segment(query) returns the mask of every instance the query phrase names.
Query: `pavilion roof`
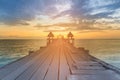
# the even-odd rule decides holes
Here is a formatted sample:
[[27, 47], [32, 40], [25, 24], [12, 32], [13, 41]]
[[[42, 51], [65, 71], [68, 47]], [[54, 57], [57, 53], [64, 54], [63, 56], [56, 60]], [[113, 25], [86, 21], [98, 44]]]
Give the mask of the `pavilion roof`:
[[48, 35], [48, 37], [54, 37], [53, 33], [51, 31]]
[[68, 34], [68, 37], [73, 37], [73, 35], [70, 31]]

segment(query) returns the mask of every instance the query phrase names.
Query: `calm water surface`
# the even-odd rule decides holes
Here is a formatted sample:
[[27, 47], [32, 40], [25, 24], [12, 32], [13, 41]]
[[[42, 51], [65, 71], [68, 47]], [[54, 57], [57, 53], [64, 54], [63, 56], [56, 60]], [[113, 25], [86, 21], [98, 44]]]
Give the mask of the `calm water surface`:
[[0, 67], [5, 65], [6, 64], [11, 63], [9, 62], [15, 61], [15, 60], [25, 56], [28, 55], [28, 51], [31, 50], [37, 50], [41, 47], [39, 46], [44, 46], [46, 43], [45, 44], [46, 40], [0, 40]]
[[[84, 47], [89, 50], [90, 50], [90, 54], [107, 62], [111, 64], [120, 68], [120, 40], [76, 40], [75, 42], [75, 46], [77, 47], [81, 46], [79, 47]], [[46, 40], [0, 40], [0, 67], [4, 66], [4, 65], [16, 60], [22, 57], [27, 55], [29, 50], [35, 50], [39, 49], [40, 46], [45, 46], [46, 44]]]
[[90, 54], [102, 60], [106, 61], [106, 62], [111, 64], [120, 68], [120, 40], [76, 40], [76, 42], [75, 46], [79, 47], [80, 46], [84, 47], [89, 50], [90, 50]]

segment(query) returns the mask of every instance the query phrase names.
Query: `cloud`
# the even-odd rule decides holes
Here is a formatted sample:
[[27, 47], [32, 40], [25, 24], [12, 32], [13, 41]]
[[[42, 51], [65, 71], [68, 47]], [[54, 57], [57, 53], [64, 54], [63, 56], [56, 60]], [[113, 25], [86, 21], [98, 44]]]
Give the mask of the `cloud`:
[[[61, 22], [53, 24], [42, 24], [36, 23], [37, 25], [33, 26], [38, 28], [45, 27], [55, 27], [53, 26], [62, 27], [66, 27], [66, 30], [87, 30], [93, 30], [112, 29], [119, 28], [115, 26], [120, 22], [119, 16], [120, 10], [120, 0], [0, 0], [0, 23], [3, 23], [7, 25], [31, 25], [27, 22], [34, 21], [32, 20], [36, 19], [36, 16], [45, 15], [51, 17], [55, 20], [57, 18], [64, 17], [65, 15], [69, 15], [72, 20], [72, 22], [66, 23], [61, 23]], [[100, 22], [99, 20], [103, 19], [103, 18], [105, 19]], [[82, 22], [86, 20], [88, 22]], [[112, 28], [110, 27], [107, 26], [112, 26]], [[109, 21], [112, 20], [111, 22]], [[39, 21], [41, 21], [40, 19]], [[76, 23], [77, 22], [79, 23]], [[109, 24], [111, 25], [108, 25]], [[112, 25], [113, 24], [115, 25]], [[116, 28], [113, 28], [114, 27]]]
[[96, 32], [106, 32], [103, 30], [83, 30], [78, 32], [79, 33], [90, 33], [93, 32], [91, 33]]
[[67, 30], [65, 30], [44, 30], [44, 32], [63, 32]]
[[99, 0], [93, 0], [95, 1], [91, 0], [72, 0], [72, 8], [70, 10], [63, 12], [59, 14], [58, 13], [58, 17], [64, 15], [69, 14], [73, 17], [75, 18], [86, 19], [93, 19], [102, 18], [107, 17], [105, 18], [110, 17], [107, 15], [113, 14], [116, 9], [120, 8], [120, 1], [118, 0], [101, 0], [103, 1]]
[[115, 10], [114, 10], [113, 14], [108, 15], [109, 17], [116, 18], [120, 18], [120, 8], [119, 8]]
[[35, 26], [33, 26], [39, 28], [37, 29], [41, 29], [41, 27], [42, 27], [46, 28], [43, 30], [46, 32], [53, 31], [54, 32], [69, 31], [96, 31], [111, 30], [120, 30], [120, 26], [119, 28], [120, 24], [118, 22], [114, 23], [114, 19], [110, 19], [102, 18], [103, 19], [98, 19], [94, 21], [93, 19], [93, 21], [89, 20], [83, 20], [81, 21], [80, 19], [80, 21], [76, 23], [77, 22], [67, 23], [57, 23], [49, 25], [48, 23], [48, 25], [38, 24]]
[[37, 27], [38, 28], [45, 27], [45, 31], [73, 31], [86, 30], [102, 30], [102, 28], [101, 27], [97, 27], [95, 26], [94, 28], [94, 21], [90, 22], [92, 21], [86, 21], [88, 20], [81, 22], [77, 23], [73, 22], [74, 23], [59, 23], [50, 25], [46, 25], [38, 24], [33, 27]]
[[51, 27], [53, 25], [46, 25], [38, 24], [34, 26], [32, 26], [37, 28], [46, 27]]
[[92, 1], [94, 0], [89, 0], [88, 6], [90, 6], [92, 8], [101, 7], [113, 4], [119, 1], [120, 0], [96, 0]]
[[94, 15], [103, 13], [107, 13], [109, 10], [109, 12], [113, 12], [114, 11], [106, 8], [101, 8], [99, 9], [95, 9], [91, 11], [90, 15]]
[[[17, 21], [19, 25], [19, 20], [21, 24], [21, 21], [28, 21], [32, 20], [37, 16], [35, 15], [44, 14], [46, 12], [46, 8], [48, 11], [48, 7], [49, 9], [51, 5], [52, 6], [55, 2], [55, 0], [18, 0], [20, 1], [16, 0], [9, 0], [11, 1], [7, 0], [0, 0], [0, 21], [6, 23], [4, 24], [8, 24], [8, 25], [14, 21], [18, 20]], [[16, 25], [18, 24], [16, 23], [15, 23]]]

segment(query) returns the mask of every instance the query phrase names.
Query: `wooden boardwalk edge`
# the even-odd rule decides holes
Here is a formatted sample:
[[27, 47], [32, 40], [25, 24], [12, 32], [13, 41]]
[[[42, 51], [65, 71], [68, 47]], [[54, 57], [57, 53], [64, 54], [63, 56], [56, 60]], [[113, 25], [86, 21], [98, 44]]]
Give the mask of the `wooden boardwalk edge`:
[[103, 65], [103, 66], [116, 72], [119, 74], [120, 74], [120, 69], [119, 68], [112, 65], [108, 63], [97, 58], [91, 55], [90, 55], [93, 59], [94, 60]]

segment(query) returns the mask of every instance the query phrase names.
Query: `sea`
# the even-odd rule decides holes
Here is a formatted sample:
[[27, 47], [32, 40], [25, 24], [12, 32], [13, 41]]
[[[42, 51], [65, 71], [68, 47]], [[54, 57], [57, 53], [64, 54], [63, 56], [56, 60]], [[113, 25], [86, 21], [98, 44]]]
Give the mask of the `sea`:
[[[77, 39], [76, 41], [75, 39], [75, 44], [73, 44], [77, 47], [83, 47], [91, 52], [90, 53], [90, 54], [106, 62], [119, 68], [120, 68], [120, 40], [118, 39], [80, 39], [82, 40]], [[27, 55], [28, 55], [28, 51], [33, 50], [37, 50], [42, 46], [46, 46], [46, 40], [44, 39], [1, 39], [0, 42], [0, 67], [6, 66], [5, 65], [10, 63]]]

